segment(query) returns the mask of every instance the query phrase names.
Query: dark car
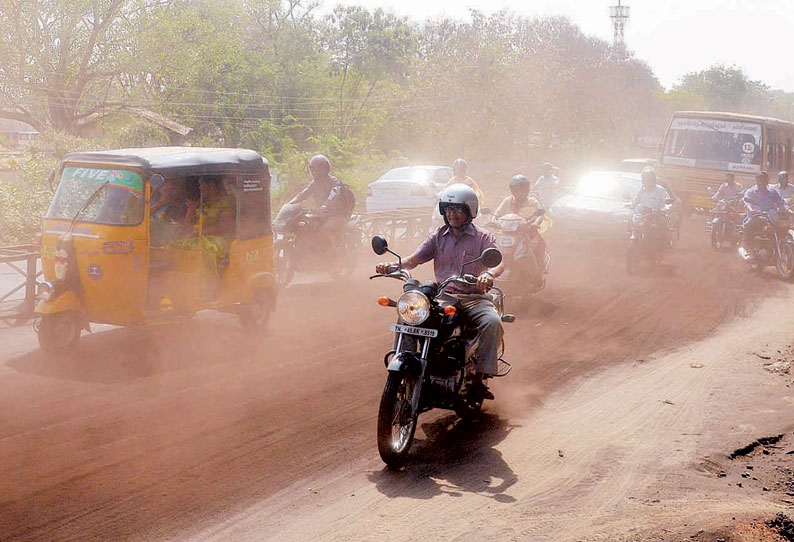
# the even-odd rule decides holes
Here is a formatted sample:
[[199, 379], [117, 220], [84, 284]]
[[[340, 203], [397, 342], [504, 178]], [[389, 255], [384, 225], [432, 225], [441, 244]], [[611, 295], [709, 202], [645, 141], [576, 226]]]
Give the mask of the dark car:
[[549, 213], [554, 220], [554, 229], [570, 232], [575, 232], [585, 238], [620, 238], [626, 234], [628, 221], [632, 215], [630, 205], [641, 186], [640, 175], [613, 171], [604, 172], [592, 172], [583, 177], [571, 192], [559, 198], [551, 207]]

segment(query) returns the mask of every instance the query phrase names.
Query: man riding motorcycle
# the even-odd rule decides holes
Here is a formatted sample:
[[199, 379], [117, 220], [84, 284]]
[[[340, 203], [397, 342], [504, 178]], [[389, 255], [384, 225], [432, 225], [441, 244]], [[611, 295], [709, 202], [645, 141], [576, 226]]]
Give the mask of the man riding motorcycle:
[[[446, 223], [424, 241], [414, 253], [401, 261], [401, 268], [409, 270], [433, 259], [435, 279], [439, 283], [459, 273], [463, 263], [478, 257], [486, 248], [496, 248], [496, 241], [493, 235], [471, 223], [479, 211], [479, 198], [474, 189], [464, 184], [454, 184], [447, 187], [440, 195], [439, 210]], [[495, 398], [483, 382], [483, 376], [498, 374], [498, 353], [502, 343], [503, 331], [501, 319], [491, 299], [482, 295], [493, 286], [494, 278], [502, 274], [505, 265], [501, 263], [491, 270], [479, 261], [466, 269], [477, 277], [477, 285], [469, 288], [456, 283], [448, 291], [460, 299], [460, 308], [470, 327], [477, 330], [479, 340], [476, 355], [476, 373], [467, 381], [470, 387], [467, 397], [470, 402]], [[398, 267], [399, 262], [383, 262], [376, 265], [376, 273], [385, 274]]]
[[773, 186], [774, 189], [778, 191], [787, 204], [789, 204], [794, 196], [794, 187], [789, 182], [789, 175], [787, 171], [780, 171], [777, 176], [778, 180], [778, 184]]
[[730, 172], [725, 175], [726, 182], [722, 183], [715, 194], [710, 198], [714, 201], [718, 202], [724, 200], [731, 200], [740, 196], [742, 192], [742, 188], [735, 180], [735, 175]]
[[[667, 210], [667, 202], [670, 198], [668, 192], [661, 186], [657, 182], [657, 177], [655, 171], [650, 167], [645, 167], [641, 173], [641, 179], [642, 185], [640, 189], [633, 200], [632, 207], [635, 212], [641, 211], [642, 206], [653, 211], [658, 211], [662, 212]], [[669, 245], [669, 224], [664, 224], [665, 240]]]
[[755, 238], [763, 228], [763, 219], [754, 213], [765, 212], [769, 214], [774, 223], [777, 223], [778, 219], [785, 218], [788, 208], [786, 202], [777, 190], [768, 188], [768, 174], [765, 170], [756, 175], [756, 185], [747, 189], [744, 195], [745, 206], [748, 211], [743, 225], [744, 229], [744, 235], [743, 248], [746, 254], [753, 258]]
[[296, 205], [308, 200], [312, 203], [319, 218], [316, 228], [319, 236], [328, 238], [328, 246], [334, 246], [339, 238], [341, 231], [350, 218], [351, 206], [345, 200], [347, 191], [339, 179], [330, 175], [331, 165], [327, 157], [323, 155], [317, 155], [311, 158], [308, 166], [312, 180], [304, 189], [288, 202], [288, 205]]
[[454, 184], [464, 184], [473, 189], [476, 193], [479, 201], [479, 205], [482, 206], [484, 201], [483, 194], [476, 181], [467, 175], [467, 170], [468, 166], [466, 161], [462, 158], [458, 158], [452, 163], [453, 175], [446, 183], [446, 188]]
[[530, 260], [532, 264], [532, 281], [537, 282], [543, 282], [542, 276], [547, 246], [541, 234], [547, 228], [544, 216], [544, 222], [540, 227], [528, 221], [534, 221], [537, 216], [537, 212], [542, 209], [541, 204], [535, 194], [530, 194], [531, 183], [527, 177], [521, 174], [517, 174], [510, 179], [509, 188], [512, 195], [505, 198], [497, 208], [493, 218], [498, 219], [506, 215], [513, 214], [520, 216], [527, 222], [520, 225], [520, 230], [527, 234], [527, 247], [518, 246], [516, 250], [517, 256], [528, 252], [531, 256]]

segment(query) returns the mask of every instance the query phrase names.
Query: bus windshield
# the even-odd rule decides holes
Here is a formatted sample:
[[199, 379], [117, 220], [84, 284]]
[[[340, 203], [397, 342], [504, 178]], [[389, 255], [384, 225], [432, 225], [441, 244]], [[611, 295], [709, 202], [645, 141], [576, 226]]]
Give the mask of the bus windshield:
[[46, 216], [48, 218], [72, 219], [98, 188], [107, 182], [107, 186], [80, 216], [80, 221], [119, 225], [132, 225], [140, 223], [143, 217], [144, 203], [143, 183], [140, 174], [128, 170], [109, 168], [66, 167], [63, 171], [57, 190]]
[[665, 139], [664, 150], [662, 159], [664, 164], [685, 166], [717, 170], [756, 173], [761, 170], [762, 156], [762, 128], [760, 123], [720, 119], [679, 117], [673, 119]]

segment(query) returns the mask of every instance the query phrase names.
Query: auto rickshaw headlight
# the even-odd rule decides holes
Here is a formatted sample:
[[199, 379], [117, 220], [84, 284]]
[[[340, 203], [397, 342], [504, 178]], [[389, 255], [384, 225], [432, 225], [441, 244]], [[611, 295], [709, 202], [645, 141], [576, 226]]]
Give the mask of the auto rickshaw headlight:
[[422, 323], [429, 317], [430, 311], [430, 302], [428, 298], [420, 292], [414, 291], [410, 291], [403, 294], [399, 299], [397, 305], [398, 314], [404, 323], [412, 325], [418, 325]]
[[46, 281], [42, 281], [37, 284], [36, 297], [37, 301], [41, 302], [45, 302], [50, 300], [54, 289], [52, 284]]

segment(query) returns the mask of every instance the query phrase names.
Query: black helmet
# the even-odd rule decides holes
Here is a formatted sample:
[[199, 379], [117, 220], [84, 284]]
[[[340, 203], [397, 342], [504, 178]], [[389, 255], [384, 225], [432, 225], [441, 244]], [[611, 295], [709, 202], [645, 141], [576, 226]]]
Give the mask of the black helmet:
[[787, 171], [780, 171], [777, 176], [778, 182], [779, 182], [783, 181], [788, 182], [789, 178], [789, 175]]
[[522, 174], [518, 174], [511, 177], [509, 184], [510, 191], [515, 195], [517, 191], [525, 196], [529, 193], [531, 187], [531, 183], [525, 175]]
[[657, 177], [655, 170], [649, 166], [644, 168], [641, 172], [641, 179], [643, 183], [647, 182], [651, 182], [656, 183]]

